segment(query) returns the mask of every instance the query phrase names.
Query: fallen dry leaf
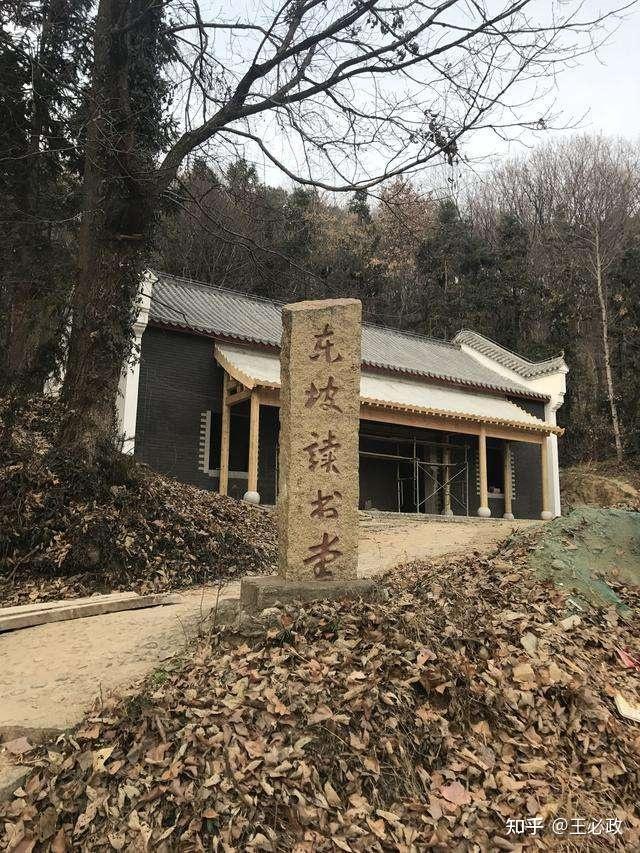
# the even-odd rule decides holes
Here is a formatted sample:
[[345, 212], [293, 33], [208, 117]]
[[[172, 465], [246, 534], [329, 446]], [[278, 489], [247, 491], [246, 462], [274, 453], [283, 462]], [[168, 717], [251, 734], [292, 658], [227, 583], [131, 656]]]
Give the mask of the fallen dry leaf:
[[615, 697], [615, 703], [618, 710], [622, 716], [635, 722], [640, 722], [640, 703], [636, 702], [631, 702], [621, 694], [619, 692]]
[[21, 756], [33, 750], [32, 746], [26, 737], [20, 737], [6, 742], [5, 741], [2, 745], [9, 753], [15, 756]]
[[[320, 601], [272, 608], [267, 629], [248, 636], [236, 625], [202, 637], [163, 678], [87, 717], [81, 728], [29, 753], [34, 772], [10, 803], [0, 804], [0, 850], [31, 843], [42, 816], [57, 814], [55, 830], [42, 847], [60, 838], [61, 850], [114, 850], [167, 853], [178, 849], [315, 853], [444, 850], [495, 849], [495, 838], [509, 839], [505, 821], [513, 817], [616, 813], [625, 821], [624, 849], [640, 850], [637, 804], [640, 799], [640, 740], [633, 723], [613, 711], [616, 693], [640, 704], [640, 672], [619, 666], [615, 646], [638, 658], [640, 640], [612, 610], [585, 610], [579, 630], [557, 630], [567, 611], [566, 593], [540, 583], [519, 567], [528, 551], [515, 540], [509, 543], [508, 570], [498, 568], [492, 558], [467, 554], [434, 565], [417, 563], [397, 569], [385, 581], [387, 593], [382, 601]], [[545, 654], [530, 660], [520, 639], [527, 633], [539, 638]], [[630, 608], [640, 604], [638, 591], [615, 588]], [[431, 592], [435, 582], [441, 587], [436, 608]]]
[[471, 801], [471, 797], [468, 790], [456, 780], [449, 784], [441, 786], [439, 790], [442, 797], [452, 804], [459, 806], [469, 804]]
[[326, 798], [329, 805], [334, 806], [340, 806], [341, 802], [340, 798], [335, 790], [329, 782], [326, 782], [323, 789]]
[[514, 679], [519, 682], [533, 682], [535, 679], [535, 674], [533, 669], [529, 663], [522, 663], [513, 668], [513, 675]]

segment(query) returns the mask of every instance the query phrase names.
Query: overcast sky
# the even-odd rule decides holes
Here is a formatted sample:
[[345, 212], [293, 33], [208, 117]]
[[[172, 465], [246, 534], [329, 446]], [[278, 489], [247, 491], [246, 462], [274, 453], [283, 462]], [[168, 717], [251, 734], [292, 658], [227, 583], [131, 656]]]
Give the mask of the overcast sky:
[[606, 45], [597, 54], [582, 58], [580, 67], [563, 72], [559, 79], [558, 100], [566, 112], [577, 115], [589, 111], [584, 123], [585, 130], [601, 131], [634, 139], [640, 138], [640, 12], [637, 8], [625, 19]]
[[[602, 132], [608, 135], [621, 136], [631, 140], [640, 140], [640, 10], [636, 9], [625, 18], [618, 29], [598, 52], [581, 58], [577, 67], [564, 70], [558, 75], [555, 96], [557, 110], [561, 112], [567, 126], [581, 119], [579, 128], [568, 132]], [[501, 154], [515, 153], [522, 150], [521, 144], [502, 145]], [[583, 7], [597, 12], [600, 7], [598, 3], [591, 0]], [[554, 134], [545, 134], [538, 138], [543, 139]]]

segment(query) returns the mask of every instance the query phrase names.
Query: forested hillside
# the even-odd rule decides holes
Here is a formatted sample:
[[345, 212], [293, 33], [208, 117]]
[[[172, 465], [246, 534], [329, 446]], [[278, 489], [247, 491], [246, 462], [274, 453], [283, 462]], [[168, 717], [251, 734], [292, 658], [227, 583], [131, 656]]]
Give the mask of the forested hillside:
[[[462, 37], [454, 18], [434, 23], [452, 5], [444, 2], [427, 15], [424, 4], [299, 4], [289, 0], [279, 13], [256, 3], [256, 20], [202, 20], [198, 3], [142, 0], [7, 0], [0, 9], [0, 386], [22, 393], [40, 390], [55, 366], [67, 361], [62, 396], [66, 415], [55, 444], [91, 458], [112, 432], [120, 367], [131, 351], [131, 326], [141, 271], [151, 263], [170, 272], [283, 300], [348, 294], [362, 298], [368, 320], [442, 338], [468, 326], [533, 359], [564, 351], [571, 370], [568, 399], [559, 416], [570, 429], [563, 445], [564, 462], [639, 453], [640, 381], [634, 368], [639, 350], [638, 147], [606, 137], [573, 135], [566, 140], [550, 131], [550, 110], [527, 90], [527, 82], [551, 80], [561, 66], [588, 54], [607, 39], [621, 13], [615, 5], [594, 16], [552, 12], [552, 6], [508, 3], [490, 20], [479, 3], [464, 8], [470, 19]], [[469, 140], [478, 125], [510, 140], [527, 130], [538, 145], [514, 161], [471, 169]], [[275, 186], [267, 185], [253, 163], [269, 165]]]
[[446, 339], [462, 328], [472, 328], [534, 360], [564, 352], [571, 370], [566, 401], [559, 414], [561, 424], [570, 427], [563, 445], [564, 463], [612, 456], [618, 432], [622, 452], [635, 455], [640, 448], [640, 380], [637, 369], [640, 343], [640, 221], [638, 217], [638, 150], [619, 141], [584, 136], [553, 142], [475, 179], [468, 191], [451, 197], [400, 178], [374, 194], [354, 193], [347, 206], [315, 190], [299, 189], [289, 192], [260, 183], [255, 167], [240, 159], [219, 176], [197, 161], [182, 178], [182, 197], [164, 217], [157, 240], [155, 264], [168, 272], [282, 300], [341, 295], [361, 297], [368, 320]]

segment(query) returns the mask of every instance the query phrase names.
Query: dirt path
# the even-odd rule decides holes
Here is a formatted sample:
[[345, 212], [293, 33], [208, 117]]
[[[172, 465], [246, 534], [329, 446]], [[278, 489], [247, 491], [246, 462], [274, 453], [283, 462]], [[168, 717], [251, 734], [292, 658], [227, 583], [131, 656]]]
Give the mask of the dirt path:
[[[198, 630], [198, 625], [216, 603], [217, 591], [210, 590], [185, 592], [182, 604], [112, 614], [40, 626], [0, 636], [0, 739], [23, 728], [60, 730], [75, 725], [98, 694], [127, 688], [179, 653]], [[476, 549], [486, 552], [510, 533], [512, 526], [501, 522], [440, 523], [403, 517], [367, 517], [362, 520], [360, 555], [360, 575], [371, 576], [383, 572], [404, 561]], [[240, 588], [238, 582], [224, 589], [223, 598], [238, 597]]]
[[[128, 687], [180, 651], [196, 633], [201, 620], [216, 606], [217, 589], [186, 591], [181, 604], [122, 612], [44, 625], [0, 635], [0, 698], [0, 739], [8, 728], [64, 729], [78, 722], [96, 695]], [[224, 589], [224, 597], [237, 596], [240, 588], [238, 582]]]
[[533, 521], [516, 521], [509, 523], [502, 521], [483, 521], [448, 522], [426, 521], [410, 516], [381, 516], [367, 515], [362, 519], [359, 549], [359, 576], [368, 577], [387, 571], [402, 562], [476, 550], [486, 552], [508, 536], [512, 530], [538, 523]]

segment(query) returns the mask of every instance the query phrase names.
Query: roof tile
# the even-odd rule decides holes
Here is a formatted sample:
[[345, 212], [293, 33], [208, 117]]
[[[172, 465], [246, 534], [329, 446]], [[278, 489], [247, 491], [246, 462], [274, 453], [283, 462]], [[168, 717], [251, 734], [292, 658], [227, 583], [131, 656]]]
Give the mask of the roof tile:
[[454, 343], [466, 344], [482, 354], [511, 370], [526, 379], [531, 379], [557, 372], [566, 368], [563, 355], [558, 356], [539, 362], [532, 362], [498, 344], [478, 333], [471, 330], [460, 330], [454, 338]]
[[[282, 303], [154, 271], [156, 279], [151, 300], [150, 321], [210, 335], [276, 347], [280, 345]], [[533, 393], [523, 385], [509, 380], [480, 364], [470, 355], [463, 351], [459, 343], [431, 339], [389, 328], [364, 323], [362, 338], [362, 361], [365, 365], [391, 371], [422, 376], [514, 395], [546, 399], [544, 395]]]

